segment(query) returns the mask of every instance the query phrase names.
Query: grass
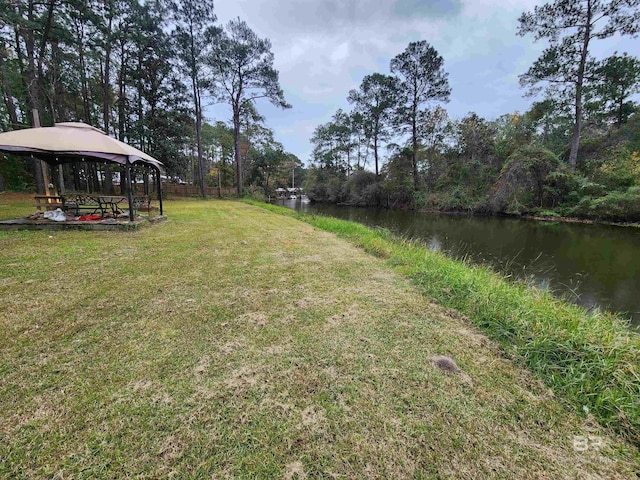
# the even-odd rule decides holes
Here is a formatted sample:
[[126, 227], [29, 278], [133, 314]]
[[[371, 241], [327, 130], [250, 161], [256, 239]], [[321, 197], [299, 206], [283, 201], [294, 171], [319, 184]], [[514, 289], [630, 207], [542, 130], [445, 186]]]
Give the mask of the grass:
[[32, 194], [5, 192], [0, 192], [0, 220], [8, 220], [27, 216], [35, 212], [35, 207], [34, 209], [35, 201]]
[[[546, 291], [535, 289], [524, 283], [513, 282], [485, 267], [450, 259], [441, 253], [429, 251], [422, 244], [397, 238], [387, 231], [370, 229], [359, 224], [322, 216], [293, 214], [313, 225], [337, 234], [376, 255], [385, 258], [390, 265], [413, 280], [420, 290], [444, 306], [452, 308], [468, 316], [475, 325], [503, 347], [504, 352], [534, 372], [559, 395], [573, 405], [576, 411], [589, 411], [604, 425], [611, 427], [634, 444], [640, 447], [640, 335], [632, 333], [626, 320], [606, 312], [587, 312], [584, 308], [563, 302]], [[291, 216], [293, 211], [280, 207], [262, 205], [270, 210]]]
[[[346, 241], [289, 217], [237, 202], [184, 200], [167, 202], [168, 222], [132, 232], [0, 232], [0, 477], [5, 478], [325, 478], [630, 478], [640, 465], [637, 450], [599, 425], [592, 416], [582, 417], [568, 410], [544, 384], [502, 354], [501, 349], [463, 317], [432, 303], [410, 280], [388, 268], [387, 259], [374, 257]], [[0, 194], [0, 217], [17, 216], [30, 207], [19, 199]], [[451, 355], [465, 373], [451, 376], [435, 368], [429, 359], [435, 355]], [[592, 437], [589, 450], [574, 449], [575, 437]], [[382, 254], [388, 240], [372, 235], [370, 244]], [[602, 437], [602, 448], [596, 449], [595, 437]]]

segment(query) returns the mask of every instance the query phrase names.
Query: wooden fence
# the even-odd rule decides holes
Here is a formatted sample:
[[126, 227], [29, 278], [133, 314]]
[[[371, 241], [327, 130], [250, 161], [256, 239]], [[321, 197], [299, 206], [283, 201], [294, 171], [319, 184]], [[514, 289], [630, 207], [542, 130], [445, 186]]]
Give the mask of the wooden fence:
[[[201, 190], [199, 186], [193, 185], [187, 185], [163, 183], [162, 187], [164, 193], [177, 196], [189, 197], [190, 196], [201, 196]], [[223, 187], [219, 189], [218, 187], [205, 187], [205, 194], [208, 196], [214, 196], [218, 197], [225, 196], [233, 196], [237, 194], [237, 189], [234, 187]]]

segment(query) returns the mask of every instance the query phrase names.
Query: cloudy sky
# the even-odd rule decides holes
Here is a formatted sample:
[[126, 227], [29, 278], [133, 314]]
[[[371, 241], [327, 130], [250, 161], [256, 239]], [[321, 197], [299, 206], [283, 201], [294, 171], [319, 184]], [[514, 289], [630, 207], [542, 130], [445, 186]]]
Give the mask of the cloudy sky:
[[[290, 110], [279, 110], [263, 100], [257, 107], [286, 149], [308, 163], [312, 149], [309, 140], [316, 126], [329, 120], [338, 108], [351, 109], [346, 99], [348, 91], [359, 86], [363, 77], [374, 72], [389, 73], [389, 61], [403, 51], [411, 41], [426, 40], [442, 55], [452, 90], [451, 100], [446, 106], [451, 117], [459, 119], [471, 111], [491, 120], [502, 114], [526, 110], [533, 100], [524, 97], [517, 76], [526, 71], [545, 46], [516, 35], [518, 16], [543, 1], [527, 0], [247, 0], [221, 1], [214, 3], [219, 22], [225, 24], [236, 16], [245, 20], [258, 36], [270, 39], [281, 84], [288, 102], [294, 106]], [[636, 53], [638, 40], [611, 39], [600, 43], [595, 54], [610, 54], [614, 51]], [[231, 115], [227, 106], [210, 106], [204, 111], [209, 120], [228, 120]]]

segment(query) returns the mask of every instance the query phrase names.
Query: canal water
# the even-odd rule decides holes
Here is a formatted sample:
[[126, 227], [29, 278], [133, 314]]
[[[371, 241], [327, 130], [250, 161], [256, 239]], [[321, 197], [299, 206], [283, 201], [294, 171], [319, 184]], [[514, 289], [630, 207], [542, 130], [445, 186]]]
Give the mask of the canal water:
[[357, 222], [370, 226], [383, 227], [405, 237], [424, 240], [429, 249], [442, 251], [455, 258], [467, 258], [474, 262], [488, 264], [507, 275], [526, 280], [537, 287], [547, 289], [573, 302], [589, 308], [604, 308], [621, 313], [630, 319], [636, 327], [640, 327], [640, 229], [628, 227], [539, 222], [506, 218], [439, 215], [393, 210], [349, 207], [304, 203], [299, 200], [286, 200], [283, 205], [298, 211], [326, 215]]

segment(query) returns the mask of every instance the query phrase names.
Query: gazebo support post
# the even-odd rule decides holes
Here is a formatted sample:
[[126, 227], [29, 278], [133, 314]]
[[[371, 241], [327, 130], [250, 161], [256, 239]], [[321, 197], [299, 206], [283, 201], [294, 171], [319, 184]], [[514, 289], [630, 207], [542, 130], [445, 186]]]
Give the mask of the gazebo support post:
[[128, 159], [126, 161], [125, 170], [127, 189], [127, 197], [129, 205], [129, 217], [131, 223], [135, 221], [134, 214], [133, 193], [132, 191], [133, 187], [131, 181], [131, 165]]
[[161, 217], [163, 214], [163, 208], [162, 187], [160, 170], [159, 168], [155, 168], [156, 172], [156, 179], [158, 191], [159, 210]]

